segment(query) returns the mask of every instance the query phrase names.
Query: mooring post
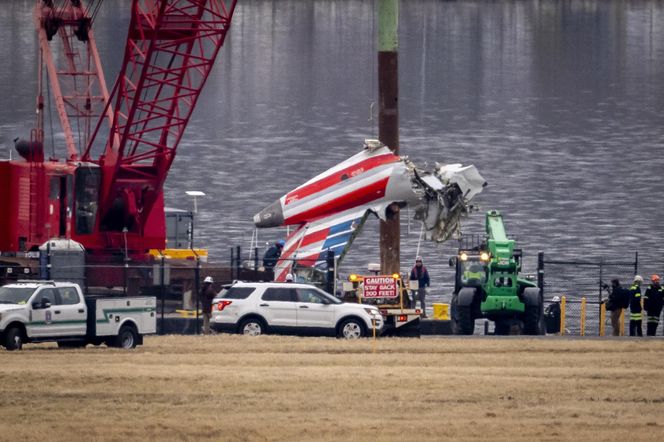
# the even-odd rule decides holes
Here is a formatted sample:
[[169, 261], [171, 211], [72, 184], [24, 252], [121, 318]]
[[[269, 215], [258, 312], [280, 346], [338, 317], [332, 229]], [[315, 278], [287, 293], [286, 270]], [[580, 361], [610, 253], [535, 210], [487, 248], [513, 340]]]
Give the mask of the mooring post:
[[[399, 153], [398, 85], [398, 28], [399, 0], [378, 0], [378, 76], [379, 98], [379, 140], [395, 153]], [[392, 208], [388, 208], [388, 220], [380, 222], [380, 246], [381, 272], [386, 275], [400, 272], [400, 218], [397, 205]]]

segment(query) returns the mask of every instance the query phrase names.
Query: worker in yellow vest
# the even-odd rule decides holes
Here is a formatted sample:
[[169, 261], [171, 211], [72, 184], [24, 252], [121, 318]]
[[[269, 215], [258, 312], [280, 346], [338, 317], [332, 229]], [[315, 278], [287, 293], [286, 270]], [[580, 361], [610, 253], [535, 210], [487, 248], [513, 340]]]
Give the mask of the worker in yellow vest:
[[641, 292], [641, 285], [643, 282], [643, 278], [636, 274], [633, 284], [629, 289], [630, 295], [630, 336], [643, 336], [642, 331], [642, 315]]

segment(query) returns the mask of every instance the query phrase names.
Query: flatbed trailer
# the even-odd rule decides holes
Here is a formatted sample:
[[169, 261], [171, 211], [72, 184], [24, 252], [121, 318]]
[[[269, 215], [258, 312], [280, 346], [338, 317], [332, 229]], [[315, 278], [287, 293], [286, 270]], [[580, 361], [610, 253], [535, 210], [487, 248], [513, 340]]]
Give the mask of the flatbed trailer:
[[362, 275], [352, 274], [344, 284], [343, 291], [343, 301], [348, 302], [355, 302], [368, 304], [378, 307], [384, 319], [383, 336], [419, 337], [422, 311], [416, 308], [409, 308], [408, 289], [404, 286], [401, 275]]

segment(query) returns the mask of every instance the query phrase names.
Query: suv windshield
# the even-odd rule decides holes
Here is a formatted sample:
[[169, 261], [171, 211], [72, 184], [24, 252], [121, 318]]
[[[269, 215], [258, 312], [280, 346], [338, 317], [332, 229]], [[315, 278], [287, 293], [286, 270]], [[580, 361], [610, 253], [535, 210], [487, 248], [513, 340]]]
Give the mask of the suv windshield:
[[9, 287], [5, 286], [0, 288], [0, 304], [26, 304], [30, 297], [35, 292], [36, 288], [20, 287]]
[[319, 289], [318, 288], [317, 293], [326, 298], [333, 304], [342, 304], [343, 302], [337, 298]]

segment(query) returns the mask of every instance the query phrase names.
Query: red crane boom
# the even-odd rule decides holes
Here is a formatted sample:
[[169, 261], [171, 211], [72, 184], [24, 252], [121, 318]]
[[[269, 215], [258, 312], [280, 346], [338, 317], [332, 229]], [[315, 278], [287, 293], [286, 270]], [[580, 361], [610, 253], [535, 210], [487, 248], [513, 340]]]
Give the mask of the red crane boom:
[[[34, 18], [39, 38], [40, 57], [37, 108], [37, 126], [28, 141], [18, 141], [15, 146], [24, 160], [0, 161], [0, 187], [10, 190], [0, 198], [0, 251], [33, 251], [50, 237], [70, 238], [82, 243], [94, 256], [124, 251], [141, 257], [150, 248], [165, 248], [165, 230], [163, 186], [190, 117], [229, 29], [237, 0], [133, 0], [125, 50], [120, 73], [110, 94], [106, 86], [92, 30], [96, 9], [80, 0], [36, 0]], [[58, 161], [53, 154], [46, 162], [44, 158], [44, 84], [49, 86], [62, 127], [67, 153], [65, 161]], [[43, 72], [48, 73], [48, 84], [43, 81]]]
[[[60, 5], [54, 4], [53, 0], [38, 0], [34, 10], [34, 20], [38, 35], [40, 50], [40, 58], [38, 78], [37, 125], [37, 133], [36, 140], [43, 143], [43, 111], [44, 107], [43, 84], [43, 68], [47, 70], [49, 83], [64, 134], [68, 161], [75, 161], [79, 159], [81, 151], [86, 148], [91, 138], [91, 128], [97, 118], [102, 117], [111, 118], [111, 110], [107, 108], [105, 114], [101, 113], [109, 99], [109, 95], [95, 41], [94, 34], [91, 28], [92, 21], [89, 10], [85, 8], [81, 1], [67, 0]], [[54, 56], [50, 42], [54, 39], [60, 43], [60, 56]]]
[[[133, 233], [142, 234], [142, 228], [162, 193], [163, 185], [194, 107], [228, 31], [236, 2], [232, 0], [228, 6], [223, 0], [144, 0], [133, 2], [131, 19], [122, 68], [112, 94], [112, 100], [115, 105], [110, 132], [103, 155], [98, 159], [102, 170], [102, 182], [100, 196], [101, 230], [116, 231], [126, 228]], [[95, 132], [82, 158], [85, 161], [95, 161], [91, 156], [91, 148], [94, 142]]]

